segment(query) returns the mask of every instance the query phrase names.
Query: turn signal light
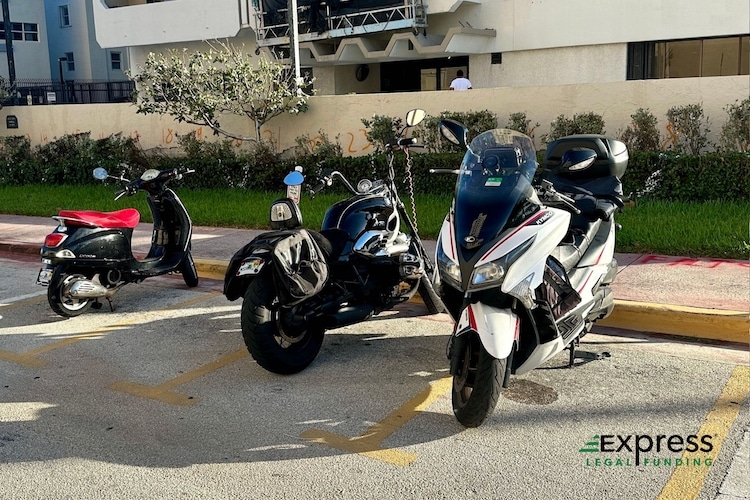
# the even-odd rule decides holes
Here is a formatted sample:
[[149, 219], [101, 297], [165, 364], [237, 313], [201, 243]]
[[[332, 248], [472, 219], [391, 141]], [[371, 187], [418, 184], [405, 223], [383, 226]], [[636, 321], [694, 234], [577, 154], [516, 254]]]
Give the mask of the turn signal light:
[[67, 235], [59, 233], [52, 233], [45, 236], [44, 246], [50, 248], [54, 248], [60, 245], [67, 237]]

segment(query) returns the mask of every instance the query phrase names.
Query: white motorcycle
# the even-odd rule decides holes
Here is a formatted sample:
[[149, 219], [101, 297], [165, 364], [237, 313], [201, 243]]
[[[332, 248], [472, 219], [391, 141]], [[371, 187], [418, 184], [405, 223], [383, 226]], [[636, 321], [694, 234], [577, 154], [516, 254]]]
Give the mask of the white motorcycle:
[[627, 166], [628, 154], [625, 143], [600, 135], [570, 135], [548, 144], [542, 180], [534, 183], [538, 165], [532, 139], [509, 129], [488, 130], [468, 143], [468, 128], [453, 120], [442, 120], [439, 125], [442, 137], [467, 149], [459, 170], [430, 170], [458, 174], [454, 200], [441, 228], [436, 249], [441, 298], [456, 324], [447, 351], [453, 378], [452, 401], [455, 418], [467, 428], [481, 425], [497, 404], [502, 388], [508, 386], [510, 374], [520, 375], [538, 367], [563, 350], [570, 349], [570, 366], [574, 365], [575, 348], [581, 337], [590, 331], [594, 322], [609, 315], [615, 306], [610, 286], [616, 276], [614, 212], [623, 207], [621, 178]]

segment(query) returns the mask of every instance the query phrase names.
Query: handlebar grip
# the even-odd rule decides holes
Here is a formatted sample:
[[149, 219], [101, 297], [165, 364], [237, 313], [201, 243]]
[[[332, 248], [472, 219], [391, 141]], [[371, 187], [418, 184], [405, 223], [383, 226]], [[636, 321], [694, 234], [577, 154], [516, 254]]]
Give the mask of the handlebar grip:
[[397, 141], [398, 146], [404, 147], [407, 146], [411, 146], [417, 143], [417, 139], [415, 138], [402, 138]]
[[312, 197], [316, 196], [320, 191], [326, 187], [326, 184], [323, 180], [316, 185], [309, 189], [310, 190]]

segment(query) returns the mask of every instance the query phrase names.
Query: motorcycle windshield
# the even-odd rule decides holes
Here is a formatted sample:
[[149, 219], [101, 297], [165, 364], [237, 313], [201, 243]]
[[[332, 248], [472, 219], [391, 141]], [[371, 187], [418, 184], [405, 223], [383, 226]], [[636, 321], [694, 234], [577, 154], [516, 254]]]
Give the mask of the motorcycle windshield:
[[538, 209], [535, 203], [528, 203], [534, 192], [532, 182], [537, 166], [535, 149], [531, 138], [519, 132], [506, 129], [495, 129], [484, 132], [473, 139], [462, 162], [456, 188], [454, 221], [457, 243], [466, 250], [475, 250], [492, 241], [509, 225], [516, 225]]

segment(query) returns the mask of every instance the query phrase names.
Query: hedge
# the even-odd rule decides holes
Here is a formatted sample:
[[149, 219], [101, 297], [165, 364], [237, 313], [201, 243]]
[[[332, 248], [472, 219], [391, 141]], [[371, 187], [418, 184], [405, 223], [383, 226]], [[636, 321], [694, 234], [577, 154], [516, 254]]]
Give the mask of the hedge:
[[[308, 177], [325, 168], [340, 170], [353, 184], [363, 177], [374, 179], [386, 175], [385, 155], [354, 157], [334, 157], [320, 158], [313, 154], [282, 160], [265, 144], [251, 152], [234, 148], [227, 142], [204, 142], [187, 139], [181, 142], [184, 154], [180, 157], [169, 156], [155, 152], [145, 153], [132, 139], [115, 136], [94, 141], [85, 133], [65, 136], [42, 146], [32, 148], [28, 140], [22, 137], [0, 137], [0, 185], [49, 184], [97, 184], [91, 173], [98, 165], [106, 168], [113, 174], [133, 178], [147, 168], [165, 169], [182, 165], [197, 170], [195, 175], [188, 176], [180, 183], [187, 188], [216, 188], [239, 187], [253, 191], [274, 191], [283, 185], [283, 177], [296, 165], [301, 165]], [[679, 201], [750, 200], [750, 154], [741, 152], [707, 153], [699, 155], [689, 155], [666, 152], [635, 152], [630, 155], [628, 168], [623, 180], [624, 192], [639, 197]], [[431, 168], [456, 169], [463, 158], [461, 153], [425, 153], [414, 149], [412, 171], [415, 191], [422, 193], [452, 193], [456, 180], [453, 174], [429, 174]], [[404, 153], [397, 152], [394, 169], [399, 183], [403, 182], [406, 170]]]

